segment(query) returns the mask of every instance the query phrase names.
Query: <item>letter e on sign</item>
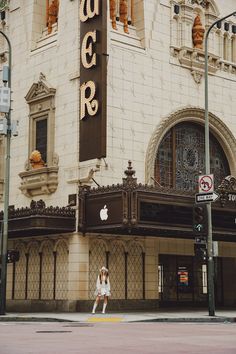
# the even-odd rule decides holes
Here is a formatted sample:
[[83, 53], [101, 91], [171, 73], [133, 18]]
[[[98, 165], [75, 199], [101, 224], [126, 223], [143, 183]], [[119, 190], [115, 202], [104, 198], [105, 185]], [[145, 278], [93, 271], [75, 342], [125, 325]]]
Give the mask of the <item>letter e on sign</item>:
[[[89, 32], [84, 36], [82, 43], [81, 54], [81, 60], [84, 67], [84, 68], [88, 69], [96, 65], [96, 53], [93, 53], [93, 47], [92, 49], [93, 43], [96, 43], [96, 37], [97, 39], [96, 31], [97, 30]], [[88, 56], [90, 57], [88, 60]]]

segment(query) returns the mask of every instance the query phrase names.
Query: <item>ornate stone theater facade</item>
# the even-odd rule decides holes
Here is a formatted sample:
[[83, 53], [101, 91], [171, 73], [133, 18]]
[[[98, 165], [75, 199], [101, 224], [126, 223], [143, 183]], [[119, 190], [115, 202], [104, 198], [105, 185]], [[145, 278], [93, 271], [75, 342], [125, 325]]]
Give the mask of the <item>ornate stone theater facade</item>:
[[[193, 228], [193, 208], [198, 187], [198, 176], [205, 173], [204, 110], [204, 40], [207, 30], [213, 22], [236, 10], [235, 1], [211, 0], [81, 0], [61, 1], [56, 0], [28, 1], [27, 6], [18, 0], [2, 1], [0, 28], [9, 37], [12, 47], [12, 120], [19, 120], [19, 136], [11, 138], [10, 195], [8, 249], [19, 250], [19, 261], [8, 264], [7, 281], [7, 309], [19, 311], [78, 311], [91, 310], [98, 270], [104, 265], [109, 268], [111, 287], [110, 310], [149, 309], [173, 305], [207, 305], [206, 261], [194, 252], [196, 232]], [[215, 191], [221, 196], [212, 206], [216, 305], [229, 306], [236, 305], [236, 256], [236, 20], [233, 15], [210, 31], [208, 57], [210, 152], [211, 172], [214, 176]], [[3, 217], [5, 137], [0, 135], [0, 221]], [[8, 62], [8, 48], [4, 38], [0, 37], [0, 69]]]

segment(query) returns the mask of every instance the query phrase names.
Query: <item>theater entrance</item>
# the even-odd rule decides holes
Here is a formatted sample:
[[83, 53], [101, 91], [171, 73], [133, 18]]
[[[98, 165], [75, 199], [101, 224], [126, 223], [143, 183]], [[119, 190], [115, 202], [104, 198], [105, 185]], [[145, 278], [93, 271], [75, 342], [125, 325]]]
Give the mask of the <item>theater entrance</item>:
[[[160, 306], [179, 306], [183, 305], [196, 306], [207, 306], [207, 265], [203, 262], [195, 257], [191, 256], [163, 255], [159, 255], [159, 260], [158, 273]], [[215, 286], [216, 292], [216, 304], [220, 305], [223, 304], [222, 273], [222, 264], [221, 259], [218, 259], [216, 266], [216, 277], [217, 281]]]

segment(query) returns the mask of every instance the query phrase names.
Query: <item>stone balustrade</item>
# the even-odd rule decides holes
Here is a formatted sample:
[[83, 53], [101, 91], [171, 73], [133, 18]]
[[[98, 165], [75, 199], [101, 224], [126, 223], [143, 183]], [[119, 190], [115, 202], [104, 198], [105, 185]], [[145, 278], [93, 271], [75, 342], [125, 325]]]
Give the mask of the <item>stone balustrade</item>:
[[124, 32], [128, 34], [128, 32], [129, 34], [128, 25], [133, 25], [134, 21], [134, 0], [110, 0], [110, 17], [112, 24], [112, 28], [116, 30], [117, 30], [117, 22], [122, 22], [123, 24]]

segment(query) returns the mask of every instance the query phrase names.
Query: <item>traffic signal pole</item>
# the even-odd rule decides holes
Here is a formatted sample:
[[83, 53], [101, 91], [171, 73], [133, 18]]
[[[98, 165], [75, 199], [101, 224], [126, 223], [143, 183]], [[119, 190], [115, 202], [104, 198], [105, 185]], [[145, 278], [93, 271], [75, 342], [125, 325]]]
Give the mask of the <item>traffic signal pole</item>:
[[[4, 189], [4, 212], [2, 225], [1, 240], [1, 244], [0, 242], [1, 247], [0, 251], [1, 257], [1, 274], [0, 295], [0, 315], [5, 315], [6, 309], [6, 292], [7, 270], [7, 254], [8, 232], [8, 219], [9, 197], [9, 188], [10, 166], [10, 152], [11, 130], [11, 102], [9, 112], [6, 114], [7, 122], [6, 150], [5, 168]], [[8, 65], [9, 69], [8, 78], [8, 86], [11, 90], [11, 63], [12, 57], [11, 53], [12, 53], [10, 40], [4, 32], [0, 31], [0, 34], [4, 36], [8, 44]]]
[[[228, 15], [214, 22], [208, 29], [205, 38], [205, 169], [206, 175], [210, 175], [210, 159], [209, 138], [209, 125], [208, 102], [208, 40], [211, 29], [218, 23], [219, 23], [231, 16], [236, 14], [236, 10]], [[215, 307], [214, 284], [214, 268], [213, 251], [212, 228], [212, 220], [211, 207], [211, 203], [207, 203], [208, 227], [207, 247], [208, 251], [208, 273], [207, 271], [208, 279], [208, 300], [209, 316], [215, 316]]]

